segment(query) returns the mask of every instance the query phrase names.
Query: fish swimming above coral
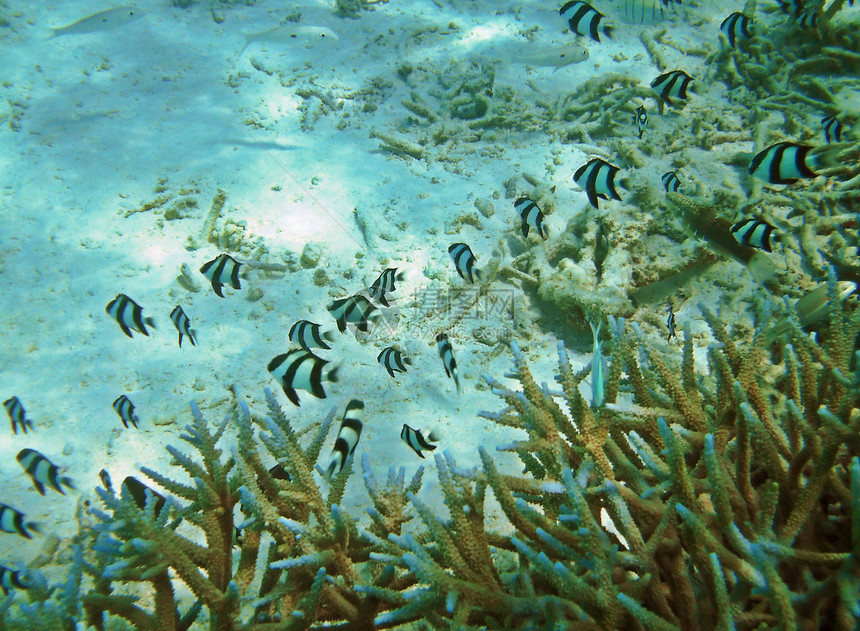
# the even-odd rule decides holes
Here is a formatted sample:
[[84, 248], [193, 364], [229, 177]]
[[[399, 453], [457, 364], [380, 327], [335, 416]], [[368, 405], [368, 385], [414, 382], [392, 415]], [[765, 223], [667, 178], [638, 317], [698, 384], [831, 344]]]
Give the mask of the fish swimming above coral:
[[400, 435], [401, 439], [421, 458], [425, 458], [422, 452], [436, 449], [436, 445], [430, 444], [434, 442], [438, 442], [438, 438], [435, 433], [431, 431], [425, 436], [422, 430], [416, 430], [406, 424], [403, 424]]
[[324, 476], [329, 482], [334, 475], [341, 472], [347, 460], [354, 452], [361, 435], [363, 425], [364, 405], [362, 401], [353, 399], [347, 405], [337, 436], [333, 450], [324, 468]]
[[769, 224], [759, 219], [747, 218], [732, 225], [731, 230], [732, 234], [741, 245], [761, 249], [767, 252], [772, 252], [773, 245], [779, 241], [779, 235], [775, 232], [775, 228]]
[[382, 272], [378, 278], [374, 281], [368, 289], [368, 293], [370, 299], [378, 302], [386, 308], [390, 306], [385, 295], [392, 293], [396, 290], [396, 282], [401, 281], [405, 278], [405, 272], [397, 272], [397, 268], [388, 268]]
[[653, 80], [650, 85], [660, 98], [662, 112], [662, 102], [671, 106], [675, 105], [673, 99], [686, 101], [688, 97], [687, 91], [689, 86], [693, 80], [687, 73], [682, 70], [674, 70], [660, 75]]
[[449, 378], [453, 378], [458, 394], [460, 391], [460, 384], [458, 374], [457, 364], [453, 354], [453, 350], [447, 335], [444, 333], [439, 333], [436, 338], [437, 350], [442, 361], [446, 374]]
[[63, 485], [71, 489], [76, 490], [70, 477], [59, 476], [59, 468], [38, 451], [26, 447], [17, 454], [16, 459], [25, 471], [31, 478], [34, 486], [41, 495], [45, 496], [45, 486], [52, 488], [61, 494], [65, 494], [62, 489]]
[[30, 531], [37, 533], [39, 532], [38, 525], [32, 522], [25, 522], [25, 518], [24, 514], [8, 505], [0, 502], [0, 531], [12, 534], [17, 534], [28, 539], [32, 538]]
[[396, 377], [395, 372], [406, 372], [407, 366], [411, 365], [411, 360], [407, 357], [403, 356], [401, 352], [393, 347], [387, 347], [380, 352], [377, 357], [377, 361], [386, 369], [392, 378]]
[[370, 302], [366, 297], [361, 294], [357, 294], [349, 297], [333, 301], [327, 308], [336, 321], [338, 329], [341, 333], [345, 333], [348, 322], [356, 325], [359, 331], [365, 332], [369, 331], [370, 325], [375, 323], [380, 317], [377, 307]]
[[146, 14], [135, 6], [120, 6], [95, 13], [63, 27], [51, 27], [52, 37], [93, 33], [108, 30], [126, 25], [142, 17]]
[[241, 289], [240, 278], [247, 278], [245, 273], [240, 272], [241, 264], [228, 254], [222, 252], [214, 259], [206, 263], [200, 268], [200, 272], [209, 280], [216, 295], [223, 298], [222, 288], [224, 284], [230, 284], [233, 288], [237, 290]]
[[650, 25], [658, 23], [665, 19], [665, 15], [664, 8], [670, 7], [673, 3], [672, 0], [623, 0], [615, 4], [620, 4], [620, 8], [616, 8], [616, 13], [620, 15], [620, 19], [629, 24], [633, 24]]
[[448, 250], [449, 254], [453, 261], [456, 269], [461, 278], [473, 284], [477, 278], [480, 282], [481, 278], [480, 270], [475, 267], [476, 258], [471, 249], [466, 243], [456, 243], [449, 246]]
[[301, 45], [305, 46], [324, 45], [331, 45], [337, 42], [339, 38], [334, 31], [326, 27], [294, 24], [286, 24], [261, 32], [244, 34], [245, 44], [236, 57], [241, 57], [247, 48], [254, 43], [261, 43], [282, 46]]
[[680, 187], [680, 180], [677, 175], [675, 171], [671, 171], [664, 173], [661, 178], [664, 188], [668, 192], [677, 192]]
[[0, 566], [0, 588], [4, 595], [9, 595], [10, 591], [14, 589], [27, 589], [29, 585], [25, 578], [26, 574], [25, 570], [14, 571], [8, 567]]
[[179, 347], [181, 348], [183, 336], [187, 337], [193, 346], [196, 346], [196, 338], [197, 332], [189, 327], [191, 327], [190, 320], [182, 308], [183, 307], [177, 305], [172, 311], [170, 315], [170, 318], [178, 332], [178, 339]]
[[296, 406], [301, 405], [295, 389], [303, 389], [318, 398], [326, 398], [326, 393], [323, 386], [324, 382], [334, 383], [338, 381], [338, 366], [331, 368], [325, 368], [331, 362], [321, 359], [306, 349], [293, 349], [285, 353], [277, 356], [269, 362], [267, 369], [279, 383], [289, 400]]
[[322, 331], [321, 325], [307, 320], [300, 320], [293, 324], [288, 333], [288, 339], [292, 342], [298, 344], [306, 350], [311, 351], [315, 348], [326, 350], [330, 350], [329, 342], [333, 342], [335, 338], [334, 334], [329, 331]]
[[822, 122], [826, 142], [829, 144], [834, 141], [838, 143], [842, 141], [842, 123], [834, 116], [829, 116], [822, 119], [821, 124]]
[[559, 13], [565, 20], [573, 33], [582, 36], [587, 36], [600, 43], [600, 33], [611, 39], [613, 27], [608, 24], [600, 25], [601, 21], [606, 16], [584, 1], [572, 0], [567, 2], [560, 8]]
[[132, 336], [131, 329], [140, 333], [146, 336], [150, 336], [145, 326], [155, 327], [155, 320], [149, 317], [144, 318], [142, 314], [142, 308], [133, 300], [124, 294], [120, 293], [106, 306], [106, 312], [116, 320], [124, 334], [131, 338]]
[[647, 112], [644, 106], [640, 104], [636, 109], [634, 116], [634, 122], [637, 126], [638, 138], [641, 140], [643, 136], [648, 120]]
[[750, 17], [740, 12], [734, 12], [722, 21], [719, 29], [723, 32], [732, 48], [736, 47], [739, 41], [751, 38], [753, 34], [751, 29], [753, 21]]
[[135, 407], [129, 398], [123, 394], [118, 397], [113, 401], [112, 406], [120, 418], [125, 428], [132, 426], [136, 429], [138, 428], [139, 419], [135, 414]]
[[594, 158], [578, 168], [573, 177], [574, 181], [586, 192], [590, 204], [598, 209], [598, 198], [605, 200], [609, 198], [622, 200], [615, 187], [615, 178], [620, 169], [600, 158]]
[[19, 426], [26, 435], [28, 430], [33, 431], [33, 426], [31, 420], [26, 417], [26, 413], [23, 406], [17, 396], [13, 396], [3, 402], [3, 406], [9, 416], [13, 433], [17, 435]]
[[514, 201], [515, 210], [520, 214], [521, 222], [521, 230], [524, 238], [528, 237], [530, 228], [534, 228], [543, 240], [547, 239], [547, 234], [544, 225], [544, 215], [536, 202], [526, 197], [520, 197]]

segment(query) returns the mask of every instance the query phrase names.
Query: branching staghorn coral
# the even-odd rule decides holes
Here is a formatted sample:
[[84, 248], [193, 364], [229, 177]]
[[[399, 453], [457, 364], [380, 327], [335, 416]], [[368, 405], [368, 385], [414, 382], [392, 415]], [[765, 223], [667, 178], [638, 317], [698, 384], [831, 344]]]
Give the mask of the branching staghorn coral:
[[[433, 629], [504, 629], [555, 628], [607, 630], [854, 629], [860, 616], [860, 353], [855, 351], [860, 311], [842, 299], [831, 271], [826, 322], [815, 342], [791, 316], [778, 335], [770, 334], [773, 319], [763, 318], [752, 340], [738, 340], [709, 309], [701, 308], [716, 341], [708, 348], [709, 375], [697, 374], [689, 326], [678, 361], [649, 346], [637, 326], [611, 320], [612, 340], [604, 407], [593, 409], [579, 391], [591, 368], [576, 372], [560, 345], [557, 390], [536, 382], [522, 353], [513, 344], [515, 390], [484, 377], [505, 408], [481, 415], [499, 425], [524, 431], [524, 438], [497, 448], [520, 458], [524, 472], [512, 475], [482, 446], [479, 468], [464, 470], [445, 452], [434, 459], [446, 510], [439, 511], [419, 497], [423, 468], [407, 484], [404, 469], [389, 471], [387, 482], [377, 480], [365, 458], [362, 469], [371, 504], [364, 519], [339, 505], [352, 462], [325, 489], [313, 471], [334, 416], [330, 414], [309, 437], [296, 431], [267, 390], [268, 416], [257, 416], [240, 402], [225, 421], [212, 429], [197, 409], [182, 439], [198, 451], [195, 459], [169, 447], [175, 463], [191, 476], [189, 485], [145, 469], [146, 475], [172, 494], [160, 509], [152, 495], [141, 510], [126, 490], [98, 492], [106, 508], [84, 511], [67, 581], [52, 589], [39, 582], [7, 628], [73, 628], [78, 621], [95, 628], [186, 629], [207, 624], [210, 630], [383, 629], [418, 623]], [[173, 590], [181, 580], [199, 601], [181, 616]], [[499, 527], [489, 527], [486, 512], [491, 493], [507, 521]], [[217, 446], [231, 425], [239, 439], [229, 458]], [[231, 549], [236, 503], [245, 516], [237, 549]]]

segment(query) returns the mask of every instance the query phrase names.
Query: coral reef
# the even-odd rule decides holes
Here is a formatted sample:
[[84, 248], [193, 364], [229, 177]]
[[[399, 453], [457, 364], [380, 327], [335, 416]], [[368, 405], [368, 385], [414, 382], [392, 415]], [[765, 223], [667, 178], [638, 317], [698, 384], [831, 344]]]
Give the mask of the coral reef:
[[[434, 458], [447, 516], [419, 499], [423, 467], [409, 483], [393, 467], [383, 485], [362, 462], [370, 504], [365, 517], [350, 514], [340, 506], [352, 459], [325, 491], [314, 468], [335, 414], [302, 432], [294, 428], [268, 390], [268, 416], [255, 415], [240, 400], [222, 423], [212, 428], [195, 406], [183, 439], [198, 453], [194, 459], [172, 446], [167, 449], [190, 483], [143, 468], [143, 473], [171, 494], [162, 505], [151, 495], [141, 509], [127, 491], [97, 490], [102, 507], [82, 507], [67, 581], [51, 587], [38, 578], [26, 592], [32, 602], [13, 607], [11, 596], [0, 600], [6, 628], [69, 628], [82, 621], [96, 629], [117, 629], [119, 619], [136, 629], [180, 630], [206, 624], [211, 630], [334, 629], [382, 629], [422, 621], [425, 628], [738, 629], [854, 629], [860, 614], [860, 413], [860, 354], [855, 351], [860, 312], [839, 297], [832, 271], [825, 320], [818, 344], [791, 317], [779, 336], [767, 335], [774, 318], [763, 317], [753, 338], [741, 344], [705, 306], [701, 308], [717, 342], [708, 348], [710, 374], [696, 374], [692, 334], [686, 327], [680, 364], [646, 344], [642, 331], [620, 319], [611, 321], [611, 362], [606, 378], [606, 407], [592, 409], [578, 388], [591, 368], [574, 373], [563, 345], [558, 347], [558, 390], [538, 385], [515, 343], [513, 377], [522, 388], [514, 391], [487, 375], [486, 382], [506, 405], [500, 412], [481, 414], [492, 423], [524, 431], [524, 438], [497, 449], [517, 455], [525, 469], [521, 475], [505, 474], [487, 449], [480, 447], [481, 467], [464, 471], [445, 453]], [[507, 520], [501, 527], [489, 528], [485, 514], [491, 493]], [[175, 593], [178, 582], [188, 587], [197, 602], [180, 615]], [[217, 446], [229, 429], [238, 435], [230, 456]]]

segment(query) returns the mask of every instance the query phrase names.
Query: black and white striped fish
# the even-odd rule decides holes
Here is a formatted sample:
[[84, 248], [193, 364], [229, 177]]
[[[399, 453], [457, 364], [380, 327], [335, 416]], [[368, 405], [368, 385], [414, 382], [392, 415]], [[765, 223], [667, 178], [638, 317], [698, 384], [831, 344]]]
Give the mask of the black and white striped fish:
[[362, 401], [353, 399], [347, 405], [345, 413], [338, 432], [335, 444], [324, 470], [324, 477], [330, 481], [332, 476], [341, 472], [348, 458], [354, 451], [361, 435], [363, 425], [364, 405]]
[[600, 24], [605, 15], [597, 11], [589, 4], [585, 2], [577, 0], [570, 0], [560, 8], [559, 13], [567, 22], [571, 31], [581, 36], [587, 36], [600, 43], [600, 31], [611, 40], [613, 27], [605, 23], [601, 29]]
[[222, 288], [224, 284], [229, 284], [236, 290], [241, 289], [240, 278], [246, 278], [245, 274], [240, 272], [241, 264], [228, 254], [222, 252], [214, 259], [206, 263], [200, 268], [200, 272], [209, 280], [216, 295], [223, 298]]
[[438, 441], [438, 437], [432, 432], [428, 433], [425, 438], [421, 430], [415, 430], [404, 423], [400, 435], [401, 439], [421, 458], [424, 458], [422, 451], [436, 450], [436, 446], [430, 443]]
[[123, 481], [121, 488], [129, 495], [140, 510], [145, 510], [147, 501], [150, 495], [154, 504], [154, 514], [157, 518], [166, 503], [165, 497], [136, 478], [132, 476], [127, 476]]
[[367, 291], [371, 299], [378, 302], [385, 307], [390, 306], [385, 295], [395, 291], [396, 287], [395, 285], [397, 281], [402, 281], [405, 277], [405, 272], [398, 273], [396, 268], [388, 268], [381, 273]]
[[13, 432], [17, 435], [19, 426], [22, 429], [24, 434], [27, 434], [28, 430], [33, 431], [33, 426], [31, 420], [26, 417], [26, 413], [20, 401], [17, 396], [13, 396], [2, 403], [9, 416]]
[[60, 477], [59, 468], [38, 451], [26, 447], [18, 453], [16, 459], [25, 471], [31, 478], [36, 489], [41, 495], [45, 496], [45, 485], [64, 495], [61, 484], [71, 489], [76, 490], [70, 477]]
[[332, 315], [336, 319], [338, 330], [342, 333], [346, 331], [346, 324], [353, 323], [361, 332], [368, 332], [370, 324], [374, 324], [381, 315], [376, 313], [377, 309], [366, 297], [360, 294], [357, 294], [346, 298], [336, 300], [329, 305], [327, 309]]
[[769, 224], [759, 219], [748, 218], [734, 224], [730, 227], [731, 232], [737, 241], [742, 245], [761, 249], [767, 252], [772, 252], [772, 243], [776, 243], [779, 238], [775, 232], [775, 228]]
[[411, 366], [411, 361], [408, 357], [404, 357], [401, 352], [393, 347], [387, 347], [380, 352], [377, 357], [377, 361], [387, 370], [391, 377], [395, 377], [395, 372], [405, 372], [407, 366]]
[[812, 178], [817, 176], [810, 166], [811, 159], [809, 155], [812, 147], [797, 144], [790, 142], [779, 142], [763, 150], [754, 157], [749, 167], [749, 172], [754, 176], [766, 182], [777, 184], [794, 184], [801, 178]]
[[464, 280], [468, 280], [470, 283], [474, 283], [475, 279], [481, 281], [481, 274], [479, 269], [475, 268], [475, 264], [476, 258], [471, 249], [466, 243], [456, 243], [448, 247], [448, 252], [454, 263], [458, 273]]
[[330, 346], [326, 342], [333, 342], [335, 338], [334, 334], [329, 331], [323, 332], [321, 325], [307, 320], [299, 320], [289, 329], [289, 340], [294, 343], [298, 344], [303, 348], [309, 351], [315, 348], [326, 350], [330, 350]]
[[29, 539], [33, 538], [30, 531], [37, 533], [40, 531], [36, 523], [30, 522], [25, 522], [25, 515], [6, 504], [0, 503], [0, 531], [12, 534], [17, 534]]
[[599, 158], [594, 158], [574, 172], [574, 180], [587, 194], [589, 202], [598, 209], [598, 198], [606, 199], [611, 198], [621, 200], [615, 186], [615, 177], [620, 169]]
[[449, 339], [445, 333], [439, 333], [436, 338], [438, 354], [442, 360], [446, 375], [454, 380], [457, 391], [460, 392], [460, 386], [457, 365]]
[[521, 228], [524, 238], [528, 237], [530, 227], [535, 228], [538, 233], [543, 239], [548, 238], [543, 224], [544, 216], [536, 202], [526, 197], [520, 197], [514, 201], [515, 210], [520, 214], [521, 220]]
[[665, 172], [661, 178], [664, 188], [668, 192], [677, 192], [680, 187], [680, 181], [677, 175], [674, 171]]
[[106, 312], [117, 321], [122, 331], [129, 337], [133, 337], [131, 331], [134, 330], [146, 336], [150, 335], [145, 326], [150, 326], [155, 327], [154, 319], [148, 317], [144, 318], [142, 314], [142, 308], [133, 300], [123, 293], [119, 293], [106, 307]]
[[676, 70], [659, 75], [653, 80], [650, 85], [660, 98], [664, 102], [671, 106], [674, 105], [672, 99], [677, 99], [686, 100], [688, 97], [687, 90], [690, 84], [694, 80], [688, 74], [681, 70]]
[[824, 129], [825, 139], [828, 144], [832, 142], [842, 142], [842, 123], [834, 116], [824, 117], [821, 122]]
[[129, 428], [129, 424], [133, 426], [137, 430], [139, 420], [135, 413], [135, 407], [128, 397], [123, 394], [114, 400], [112, 404], [116, 412], [119, 416], [125, 428]]
[[818, 25], [818, 13], [814, 8], [810, 8], [803, 0], [778, 0], [781, 9], [792, 17], [802, 28], [811, 27], [816, 28]]
[[0, 566], [0, 588], [4, 595], [8, 596], [10, 591], [16, 589], [26, 589], [30, 586], [26, 579], [26, 570], [20, 570], [16, 571], [4, 566]]
[[196, 341], [195, 337], [197, 332], [189, 327], [191, 326], [190, 320], [185, 313], [181, 306], [177, 306], [171, 311], [170, 318], [178, 332], [178, 342], [181, 349], [183, 335], [187, 336], [192, 345], [196, 347]]
[[641, 140], [647, 124], [648, 119], [646, 110], [644, 106], [640, 104], [637, 108], [634, 115], [634, 122], [637, 126], [638, 136]]
[[667, 342], [669, 342], [674, 336], [677, 340], [676, 331], [675, 316], [671, 302], [669, 305], [669, 311], [667, 319], [667, 325], [668, 331]]
[[301, 406], [295, 389], [303, 389], [318, 398], [325, 398], [326, 394], [323, 385], [324, 381], [333, 383], [338, 381], [338, 366], [326, 370], [326, 365], [331, 362], [321, 359], [306, 349], [292, 349], [286, 353], [279, 355], [272, 359], [266, 368], [278, 381], [289, 400], [296, 406]]
[[746, 14], [736, 11], [722, 21], [720, 28], [725, 35], [731, 47], [735, 48], [738, 42], [744, 38], [748, 39], [752, 37], [752, 32], [750, 28], [754, 21]]

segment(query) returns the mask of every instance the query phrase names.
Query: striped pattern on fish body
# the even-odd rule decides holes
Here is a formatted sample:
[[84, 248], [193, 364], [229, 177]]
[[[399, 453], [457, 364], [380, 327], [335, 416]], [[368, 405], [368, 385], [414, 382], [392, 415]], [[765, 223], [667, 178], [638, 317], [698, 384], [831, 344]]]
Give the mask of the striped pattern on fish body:
[[534, 227], [543, 240], [547, 239], [547, 234], [544, 225], [544, 215], [536, 202], [526, 197], [522, 197], [515, 200], [514, 205], [516, 211], [520, 214], [521, 220], [521, 228], [524, 239], [528, 237], [530, 227]]
[[664, 174], [661, 179], [665, 190], [668, 192], [677, 192], [680, 187], [680, 181], [677, 175], [673, 170]]
[[379, 313], [375, 313], [377, 309], [367, 298], [360, 294], [356, 294], [347, 298], [336, 300], [330, 304], [327, 308], [337, 322], [338, 330], [342, 333], [346, 331], [346, 324], [353, 323], [361, 332], [368, 332], [370, 324], [375, 322], [379, 317]]
[[242, 264], [226, 253], [221, 253], [214, 259], [206, 263], [200, 268], [200, 272], [209, 280], [216, 295], [223, 298], [222, 288], [224, 284], [230, 284], [232, 288], [237, 290], [241, 289], [240, 281], [240, 277], [245, 278], [245, 274], [240, 274], [240, 268]]
[[752, 218], [748, 218], [736, 223], [731, 227], [731, 231], [736, 240], [742, 245], [761, 249], [767, 252], [772, 252], [772, 243], [778, 242], [778, 234], [775, 233], [775, 228], [769, 224], [761, 220]]
[[60, 485], [76, 490], [71, 479], [65, 476], [60, 477], [58, 467], [36, 450], [25, 448], [18, 453], [16, 459], [25, 471], [31, 478], [36, 489], [41, 495], [45, 496], [45, 486], [52, 488], [61, 494], [65, 494]]
[[31, 540], [32, 536], [30, 531], [37, 533], [40, 531], [36, 523], [30, 522], [25, 522], [25, 515], [6, 504], [0, 503], [0, 531], [12, 534], [17, 534]]
[[445, 333], [439, 333], [436, 338], [437, 348], [438, 353], [443, 362], [443, 366], [448, 377], [453, 378], [458, 394], [460, 391], [460, 386], [458, 374], [457, 364], [453, 354], [453, 350], [449, 340]]
[[195, 337], [197, 333], [196, 331], [190, 328], [190, 320], [181, 307], [177, 305], [172, 311], [170, 315], [170, 318], [178, 332], [178, 339], [179, 347], [181, 348], [183, 336], [187, 336], [192, 345], [196, 347], [196, 341]]
[[456, 243], [448, 247], [448, 252], [454, 263], [458, 274], [464, 279], [473, 284], [476, 279], [481, 280], [481, 273], [475, 266], [476, 258], [471, 249], [466, 243]]
[[667, 325], [668, 331], [667, 342], [669, 342], [674, 336], [677, 340], [676, 332], [675, 315], [670, 303], [669, 307], [669, 311], [667, 319]]
[[406, 372], [407, 366], [411, 366], [411, 360], [407, 357], [403, 356], [401, 352], [393, 347], [387, 347], [380, 352], [377, 357], [377, 361], [386, 369], [393, 379], [395, 376], [394, 372]]
[[387, 301], [386, 294], [394, 292], [396, 288], [396, 281], [402, 281], [405, 277], [405, 272], [397, 273], [397, 268], [388, 268], [381, 273], [367, 291], [371, 299], [377, 301], [385, 307], [391, 306]]
[[623, 0], [623, 21], [630, 24], [642, 24], [646, 25], [655, 24], [662, 21], [664, 17], [663, 7], [671, 4], [666, 0]]
[[842, 142], [842, 123], [834, 116], [824, 117], [821, 122], [824, 129], [825, 139], [828, 144], [832, 142]]
[[720, 28], [725, 35], [731, 47], [735, 48], [740, 39], [744, 38], [748, 39], [752, 37], [752, 32], [750, 28], [753, 24], [753, 20], [745, 14], [740, 12], [734, 12], [722, 21]]
[[166, 498], [133, 476], [127, 476], [123, 481], [121, 487], [131, 498], [141, 511], [146, 510], [147, 499], [151, 495], [154, 508], [154, 514], [157, 518], [166, 503]]
[[648, 121], [647, 112], [644, 106], [640, 104], [637, 108], [634, 115], [634, 123], [637, 125], [638, 137], [641, 140]]
[[324, 477], [330, 481], [332, 476], [341, 472], [347, 460], [353, 453], [359, 440], [363, 428], [364, 405], [362, 401], [353, 399], [347, 405], [346, 410], [338, 432], [334, 448], [325, 467]]
[[326, 394], [323, 385], [325, 381], [333, 383], [338, 381], [338, 367], [326, 369], [326, 365], [331, 363], [318, 357], [308, 350], [302, 349], [292, 349], [286, 353], [279, 355], [272, 359], [266, 368], [278, 381], [289, 400], [296, 406], [300, 406], [297, 389], [305, 390], [317, 398], [325, 398]]
[[128, 429], [130, 424], [137, 430], [139, 420], [135, 413], [135, 407], [128, 397], [125, 394], [121, 395], [113, 401], [112, 405], [114, 409], [119, 416], [125, 428]]
[[560, 8], [559, 13], [565, 20], [568, 24], [571, 31], [576, 34], [582, 36], [587, 36], [595, 41], [600, 42], [600, 34], [601, 32], [611, 39], [613, 27], [605, 23], [601, 29], [600, 22], [606, 16], [597, 11], [589, 4], [585, 2], [576, 0], [572, 0], [567, 2]]
[[66, 26], [53, 28], [51, 37], [57, 37], [66, 35], [85, 34], [107, 30], [128, 24], [144, 16], [143, 12], [135, 6], [120, 6], [95, 13]]
[[0, 588], [4, 595], [8, 596], [11, 590], [18, 589], [26, 589], [30, 586], [24, 579], [26, 572], [24, 571], [16, 571], [4, 566], [0, 566]]
[[801, 178], [810, 178], [818, 176], [810, 167], [808, 157], [811, 147], [788, 142], [780, 142], [765, 149], [754, 157], [749, 167], [749, 172], [755, 177], [772, 184], [794, 184]]
[[133, 336], [131, 332], [133, 330], [143, 334], [149, 336], [146, 326], [155, 327], [154, 319], [148, 317], [144, 318], [142, 314], [142, 308], [133, 300], [123, 293], [119, 293], [106, 307], [106, 312], [116, 320], [124, 334], [131, 338]]
[[436, 445], [430, 443], [439, 441], [434, 432], [429, 432], [425, 438], [421, 430], [416, 430], [405, 424], [403, 424], [400, 435], [401, 439], [421, 458], [426, 458], [421, 451], [431, 451], [436, 449]]
[[326, 350], [330, 350], [330, 346], [326, 342], [333, 342], [335, 338], [333, 334], [329, 331], [322, 332], [321, 325], [307, 320], [299, 320], [290, 328], [288, 337], [291, 342], [298, 344], [306, 350], [311, 351], [315, 348]]
[[31, 420], [26, 417], [26, 413], [20, 401], [17, 396], [13, 396], [3, 402], [3, 406], [9, 416], [13, 432], [17, 435], [19, 426], [26, 435], [28, 430], [33, 431], [33, 426]]
[[615, 186], [615, 177], [620, 169], [599, 158], [594, 158], [574, 172], [574, 181], [587, 192], [588, 199], [592, 206], [599, 209], [598, 198], [606, 199], [610, 198], [621, 200]]
[[672, 99], [677, 99], [686, 100], [688, 97], [687, 90], [690, 84], [694, 80], [688, 74], [681, 70], [675, 70], [660, 75], [653, 80], [650, 85], [662, 101], [672, 106], [673, 102]]

